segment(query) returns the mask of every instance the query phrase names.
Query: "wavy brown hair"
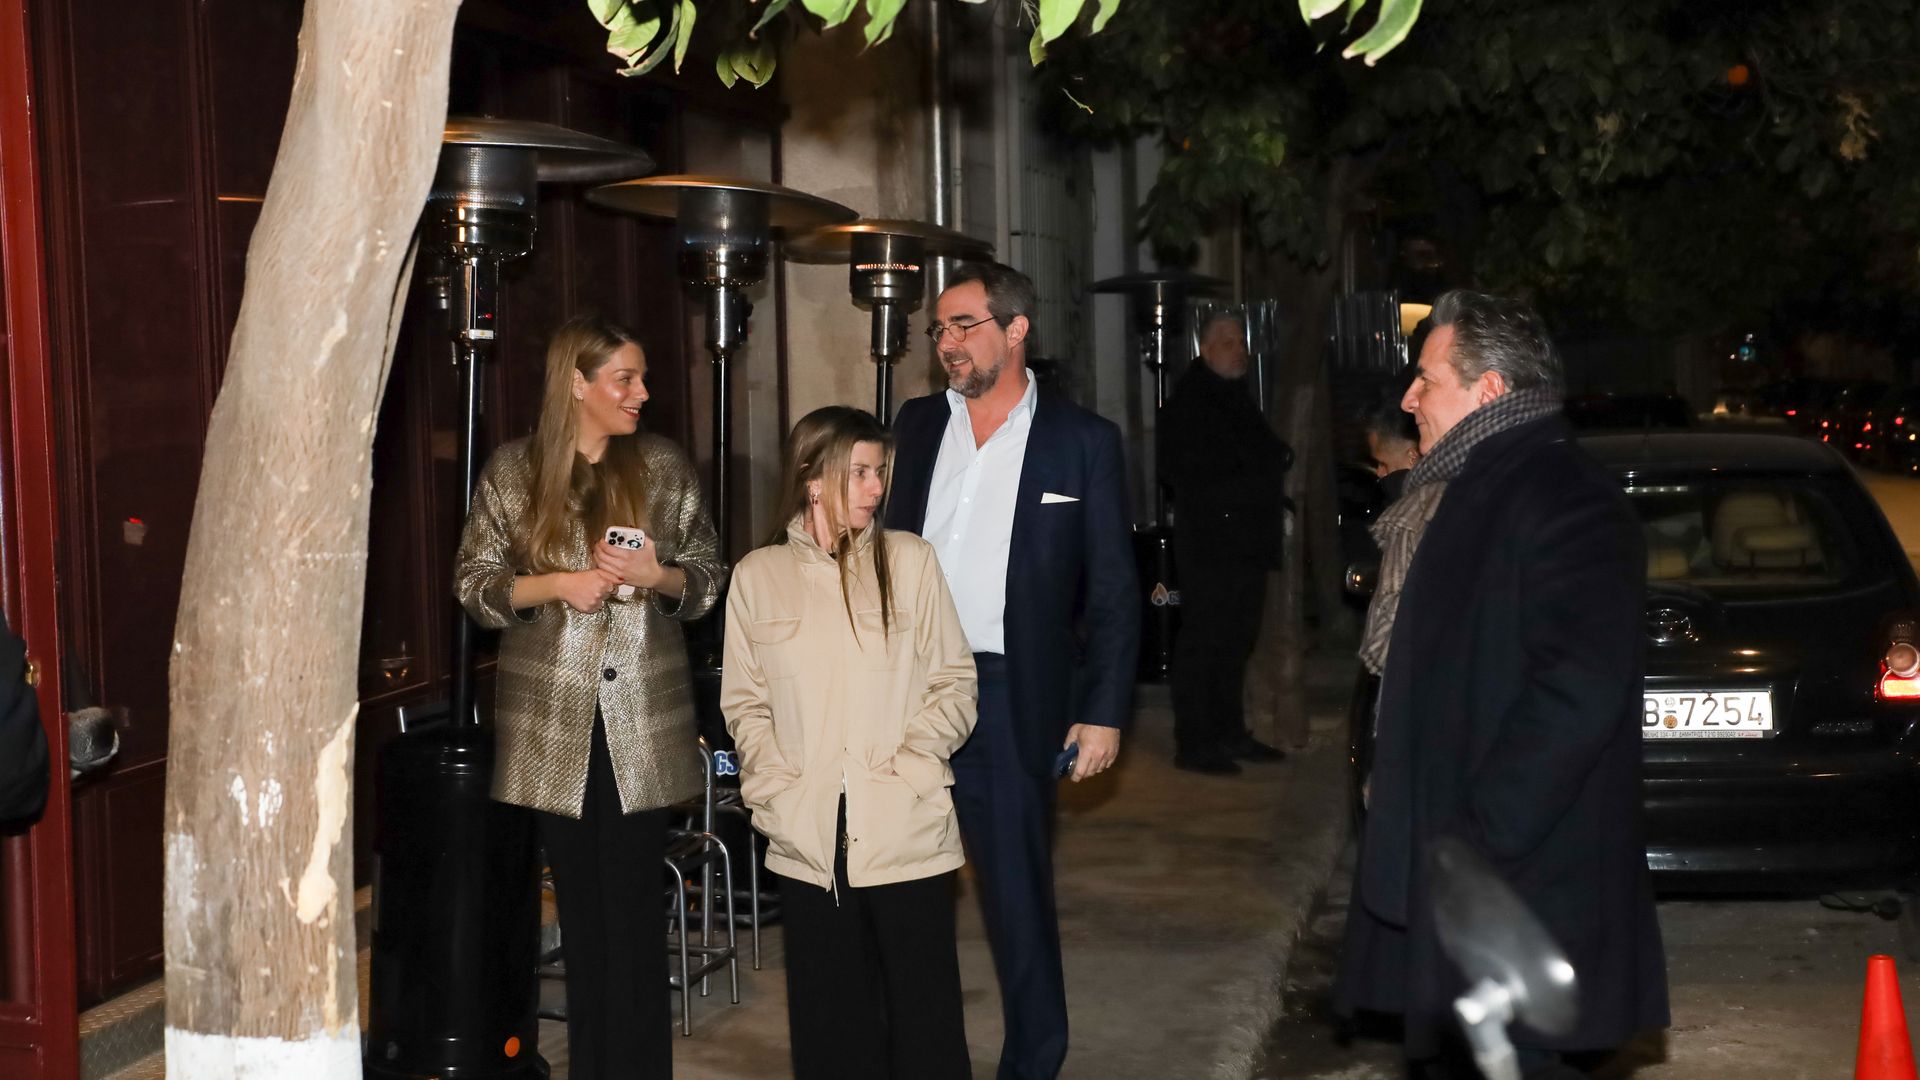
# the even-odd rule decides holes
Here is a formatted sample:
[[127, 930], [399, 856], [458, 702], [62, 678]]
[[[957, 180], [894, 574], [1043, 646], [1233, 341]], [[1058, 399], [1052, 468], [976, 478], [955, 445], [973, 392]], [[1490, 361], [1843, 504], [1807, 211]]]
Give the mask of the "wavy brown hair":
[[520, 560], [535, 573], [562, 572], [575, 569], [567, 562], [575, 520], [583, 526], [589, 548], [609, 525], [646, 527], [648, 475], [641, 432], [611, 438], [599, 462], [589, 462], [578, 450], [580, 404], [571, 393], [574, 373], [590, 381], [611, 356], [626, 345], [640, 346], [632, 333], [599, 315], [582, 315], [569, 319], [555, 331], [548, 346], [541, 414], [529, 447], [532, 486], [520, 534]]
[[[841, 589], [850, 624], [854, 624], [849, 586], [854, 538], [850, 531], [847, 498], [853, 449], [858, 443], [873, 442], [889, 452], [891, 441], [887, 431], [871, 413], [845, 406], [827, 406], [806, 414], [794, 426], [785, 443], [781, 481], [778, 486], [769, 545], [788, 543], [787, 527], [797, 515], [804, 519], [810, 508], [809, 482], [819, 480], [821, 487], [820, 503], [835, 534], [833, 552], [838, 566]], [[877, 584], [883, 631], [890, 631], [892, 610], [890, 568], [885, 537], [884, 496], [870, 528], [873, 533], [870, 549]]]

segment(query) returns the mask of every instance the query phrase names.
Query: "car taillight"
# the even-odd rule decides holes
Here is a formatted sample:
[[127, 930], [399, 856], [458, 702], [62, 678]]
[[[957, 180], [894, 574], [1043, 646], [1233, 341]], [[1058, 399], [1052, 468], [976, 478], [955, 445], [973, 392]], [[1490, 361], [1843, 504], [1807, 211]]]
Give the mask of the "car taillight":
[[1797, 416], [1798, 410], [1796, 409], [1789, 409], [1785, 411], [1785, 416], [1789, 417], [1793, 417]]
[[1902, 414], [1901, 416], [1895, 416], [1892, 421], [1895, 426], [1904, 426], [1904, 422], [1905, 418]]
[[1882, 677], [1876, 689], [1876, 700], [1897, 700], [1920, 699], [1920, 679], [1900, 678], [1887, 671]]
[[1913, 644], [1913, 623], [1900, 622], [1893, 625], [1890, 635], [1892, 640], [1882, 660], [1882, 673], [1876, 687], [1876, 700], [1920, 699], [1920, 649]]

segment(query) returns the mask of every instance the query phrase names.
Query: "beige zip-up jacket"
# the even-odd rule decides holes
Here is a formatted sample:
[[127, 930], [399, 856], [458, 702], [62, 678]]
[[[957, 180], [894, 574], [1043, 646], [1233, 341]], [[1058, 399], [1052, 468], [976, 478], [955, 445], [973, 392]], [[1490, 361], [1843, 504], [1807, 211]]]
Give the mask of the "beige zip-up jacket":
[[721, 708], [742, 756], [742, 791], [756, 827], [770, 839], [766, 865], [777, 874], [833, 888], [838, 803], [845, 785], [848, 884], [859, 888], [918, 879], [957, 869], [964, 861], [951, 792], [950, 756], [969, 738], [977, 717], [976, 668], [932, 546], [909, 532], [886, 531], [893, 606], [891, 625], [883, 630], [871, 551], [878, 524], [862, 534], [852, 555], [857, 573], [849, 578], [852, 618], [842, 596], [838, 566], [795, 518], [784, 542], [754, 550], [737, 565], [728, 599]]

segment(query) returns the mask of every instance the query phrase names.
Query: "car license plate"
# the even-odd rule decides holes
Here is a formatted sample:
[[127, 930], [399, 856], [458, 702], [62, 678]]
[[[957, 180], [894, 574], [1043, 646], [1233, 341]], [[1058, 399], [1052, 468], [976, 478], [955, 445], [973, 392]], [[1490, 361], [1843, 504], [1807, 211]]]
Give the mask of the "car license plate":
[[1766, 738], [1775, 730], [1771, 693], [1765, 690], [1689, 691], [1644, 692], [1643, 735], [1649, 739], [1707, 739]]

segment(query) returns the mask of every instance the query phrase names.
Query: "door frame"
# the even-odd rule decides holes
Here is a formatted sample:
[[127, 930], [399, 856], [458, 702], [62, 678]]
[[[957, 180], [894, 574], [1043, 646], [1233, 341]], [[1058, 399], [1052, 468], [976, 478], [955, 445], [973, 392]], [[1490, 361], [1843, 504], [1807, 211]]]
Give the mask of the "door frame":
[[47, 320], [43, 206], [40, 197], [34, 106], [41, 101], [34, 83], [27, 0], [0, 0], [0, 299], [9, 343], [0, 375], [0, 600], [8, 623], [27, 640], [30, 659], [39, 671], [37, 693], [55, 772], [44, 817], [22, 836], [0, 839], [0, 932], [7, 939], [10, 962], [0, 976], [0, 1070], [25, 1080], [70, 1080], [78, 1076], [78, 1033], [70, 786], [66, 778], [67, 741], [60, 695], [60, 654], [55, 597], [57, 510], [51, 364]]

